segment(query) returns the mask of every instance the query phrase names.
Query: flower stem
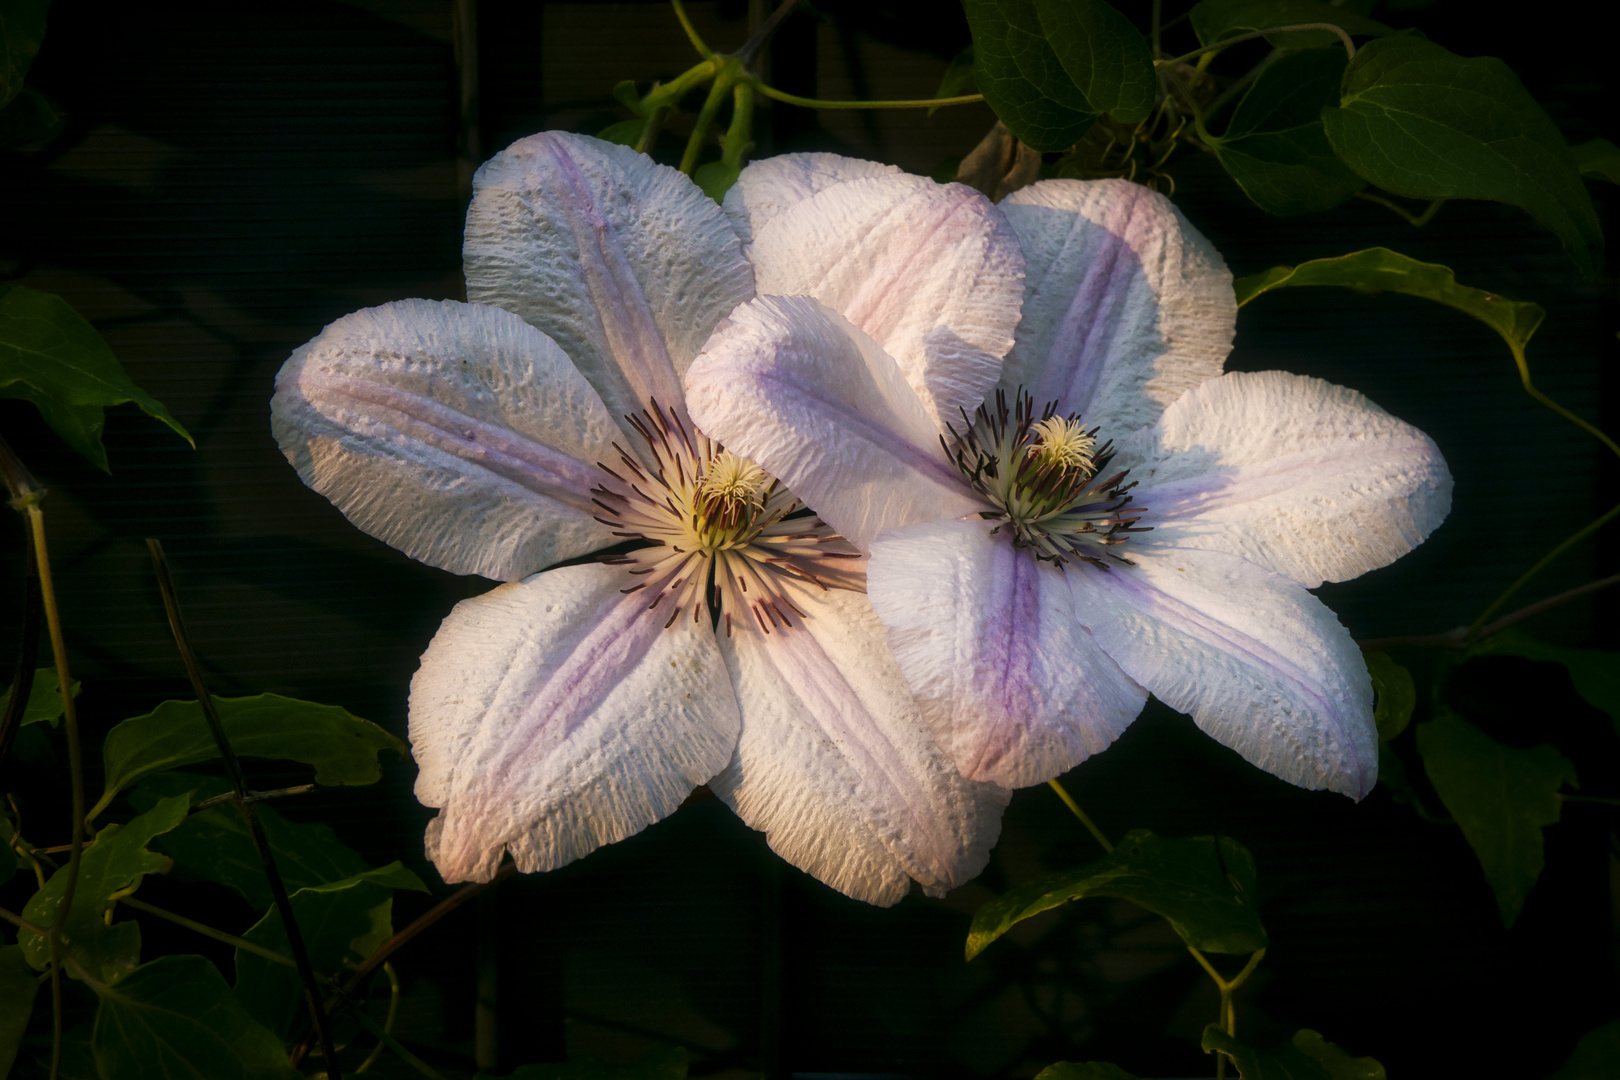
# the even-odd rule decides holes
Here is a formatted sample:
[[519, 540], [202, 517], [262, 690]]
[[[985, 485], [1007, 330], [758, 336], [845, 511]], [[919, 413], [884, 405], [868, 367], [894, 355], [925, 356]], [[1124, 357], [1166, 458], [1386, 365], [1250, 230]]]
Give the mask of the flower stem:
[[704, 59], [710, 59], [714, 54], [697, 32], [688, 15], [681, 0], [671, 0], [671, 4], [684, 32], [695, 49]]
[[977, 103], [984, 100], [982, 94], [961, 95], [957, 97], [910, 100], [858, 101], [835, 101], [801, 97], [774, 88], [750, 76], [750, 80], [757, 91], [767, 97], [790, 104], [816, 109], [928, 109], [953, 105]]
[[1057, 779], [1048, 780], [1049, 786], [1055, 791], [1063, 802], [1104, 849], [1107, 853], [1112, 854], [1114, 846], [1100, 829], [1083, 810]]
[[732, 87], [732, 71], [723, 68], [717, 75], [708, 95], [699, 113], [688, 141], [679, 170], [689, 176], [693, 174], [707, 134]]
[[132, 908], [158, 917], [224, 943], [282, 965], [296, 968], [296, 963], [291, 957], [250, 941], [129, 896], [123, 896], [119, 902]]

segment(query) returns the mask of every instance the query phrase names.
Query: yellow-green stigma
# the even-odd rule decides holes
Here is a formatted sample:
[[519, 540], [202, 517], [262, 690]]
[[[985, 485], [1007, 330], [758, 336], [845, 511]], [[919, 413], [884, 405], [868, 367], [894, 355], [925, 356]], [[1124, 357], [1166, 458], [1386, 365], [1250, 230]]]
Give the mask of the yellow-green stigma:
[[950, 427], [950, 439], [942, 438], [943, 447], [975, 490], [995, 508], [982, 516], [1003, 522], [992, 532], [1008, 531], [1015, 546], [1033, 548], [1038, 558], [1063, 566], [1074, 558], [1099, 567], [1130, 562], [1113, 550], [1127, 541], [1129, 533], [1148, 530], [1137, 524], [1145, 509], [1132, 506], [1125, 470], [1106, 476], [1114, 452], [1111, 442], [1098, 446], [1096, 428], [1086, 429], [1077, 416], [1057, 416], [1055, 404], [1049, 404], [1036, 420], [1031, 397], [1021, 392], [1010, 409], [1004, 392], [997, 390], [994, 409], [982, 405], [971, 418], [963, 411], [963, 430]]

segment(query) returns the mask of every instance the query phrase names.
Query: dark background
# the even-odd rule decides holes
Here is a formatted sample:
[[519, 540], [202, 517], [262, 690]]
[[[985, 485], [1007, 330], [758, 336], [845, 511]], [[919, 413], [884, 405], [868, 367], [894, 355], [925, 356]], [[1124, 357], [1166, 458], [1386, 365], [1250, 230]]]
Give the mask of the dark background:
[[[551, 126], [593, 132], [625, 116], [607, 93], [617, 80], [670, 78], [695, 60], [665, 3], [477, 2], [475, 34], [455, 32], [466, 0], [290, 0], [272, 5], [56, 2], [32, 81], [65, 108], [65, 131], [42, 150], [0, 153], [0, 276], [63, 295], [101, 330], [134, 377], [193, 432], [196, 452], [132, 409], [109, 416], [110, 477], [71, 455], [22, 403], [0, 401], [0, 430], [48, 486], [51, 538], [88, 738], [167, 697], [191, 697], [168, 636], [142, 537], [163, 538], [215, 693], [279, 692], [342, 705], [404, 735], [406, 687], [418, 656], [452, 603], [489, 585], [422, 567], [363, 535], [299, 482], [270, 439], [267, 406], [273, 375], [291, 350], [348, 310], [403, 297], [461, 298], [460, 225], [470, 167], [516, 138]], [[396, 957], [406, 993], [400, 1029], [417, 1052], [446, 1069], [469, 1068], [477, 1032], [496, 1033], [501, 1067], [585, 1052], [629, 1060], [653, 1040], [686, 1044], [698, 1075], [1028, 1076], [1057, 1058], [1111, 1060], [1147, 1077], [1210, 1075], [1196, 1036], [1216, 1012], [1215, 991], [1164, 924], [1125, 903], [1089, 901], [1026, 923], [970, 965], [960, 959], [970, 913], [1008, 886], [1099, 853], [1048, 790], [1017, 795], [991, 868], [941, 902], [915, 896], [887, 911], [848, 901], [780, 862], [718, 802], [699, 798], [664, 823], [557, 873], [513, 881], [446, 921]], [[1573, 803], [1547, 835], [1548, 867], [1514, 931], [1504, 933], [1477, 863], [1454, 827], [1424, 824], [1380, 788], [1362, 804], [1291, 788], [1249, 767], [1157, 704], [1114, 747], [1065, 781], [1105, 830], [1234, 835], [1255, 853], [1272, 949], [1238, 1006], [1242, 1035], [1272, 1042], [1303, 1026], [1385, 1062], [1393, 1076], [1542, 1076], [1556, 1069], [1580, 1034], [1616, 1015], [1612, 810]], [[1233, 368], [1285, 367], [1353, 386], [1437, 439], [1458, 479], [1454, 512], [1434, 538], [1394, 566], [1322, 592], [1357, 637], [1436, 632], [1466, 622], [1535, 557], [1618, 498], [1615, 469], [1595, 443], [1521, 394], [1509, 355], [1491, 331], [1454, 312], [1405, 298], [1297, 289], [1266, 297], [1241, 313]], [[1515, 209], [1452, 203], [1420, 231], [1367, 202], [1302, 220], [1266, 218], [1194, 154], [1175, 167], [1179, 203], [1241, 273], [1380, 244], [1455, 267], [1462, 281], [1546, 306], [1550, 317], [1529, 351], [1540, 387], [1587, 418], [1615, 425], [1616, 279], [1579, 279], [1553, 239]], [[826, 0], [787, 22], [771, 50], [776, 85], [820, 97], [927, 97], [968, 34], [955, 3]], [[1474, 5], [1446, 1], [1383, 15], [1459, 52], [1506, 57], [1574, 140], [1614, 134], [1612, 75], [1571, 66], [1553, 27], [1478, 18]], [[1620, 796], [1612, 727], [1574, 695], [1561, 669], [1497, 658], [1471, 665], [1470, 717], [1519, 746], [1552, 740], [1577, 761], [1585, 794]], [[830, 148], [927, 173], [970, 149], [994, 118], [976, 105], [935, 114], [766, 111], [759, 153]], [[397, 762], [376, 789], [323, 790], [285, 807], [293, 818], [332, 821], [341, 836], [379, 863], [401, 857], [447, 894], [419, 853], [424, 812], [411, 797], [412, 766]], [[7, 774], [37, 843], [56, 843], [59, 792], [42, 781], [56, 751], [37, 727]], [[1539, 636], [1571, 644], [1617, 645], [1612, 592], [1527, 624]], [[240, 930], [254, 917], [228, 893], [151, 880], [143, 896]], [[1616, 570], [1614, 539], [1573, 553], [1529, 588], [1525, 603]], [[12, 655], [22, 562], [19, 529], [0, 532], [0, 658]], [[711, 46], [734, 49], [747, 35], [748, 3], [690, 5]], [[207, 942], [148, 920], [148, 948], [208, 952]], [[302, 777], [250, 762], [258, 787]], [[401, 894], [396, 924], [433, 901]]]

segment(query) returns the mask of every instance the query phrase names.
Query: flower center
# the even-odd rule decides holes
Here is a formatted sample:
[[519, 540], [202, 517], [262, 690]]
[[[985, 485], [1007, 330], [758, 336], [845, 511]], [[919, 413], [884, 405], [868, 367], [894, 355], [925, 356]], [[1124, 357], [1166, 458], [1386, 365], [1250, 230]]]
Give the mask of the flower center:
[[1127, 470], [1108, 475], [1114, 452], [1112, 442], [1097, 445], [1098, 428], [1084, 429], [1077, 416], [1058, 417], [1051, 402], [1036, 420], [1031, 397], [1021, 392], [1010, 410], [1004, 393], [998, 389], [994, 409], [982, 405], [971, 418], [963, 411], [963, 431], [949, 426], [950, 438], [940, 437], [946, 451], [975, 490], [995, 508], [981, 516], [1003, 522], [993, 532], [1007, 529], [1015, 546], [1033, 548], [1037, 557], [1062, 567], [1072, 558], [1103, 568], [1131, 562], [1113, 550], [1127, 541], [1129, 533], [1149, 530], [1137, 524], [1146, 508], [1130, 506], [1135, 481], [1126, 485]]
[[859, 552], [816, 517], [804, 512], [801, 503], [758, 465], [721, 447], [654, 402], [647, 410], [628, 418], [648, 450], [651, 469], [615, 442], [620, 469], [597, 463], [609, 478], [591, 492], [602, 513], [596, 518], [625, 540], [647, 540], [649, 546], [602, 558], [605, 563], [626, 566], [631, 577], [643, 579], [622, 592], [648, 591], [649, 610], [670, 603], [669, 627], [690, 607], [694, 622], [707, 614], [723, 623], [729, 636], [734, 618], [746, 610], [763, 633], [793, 625], [791, 617], [805, 617], [787, 596], [786, 587], [792, 580], [825, 588], [865, 588]]

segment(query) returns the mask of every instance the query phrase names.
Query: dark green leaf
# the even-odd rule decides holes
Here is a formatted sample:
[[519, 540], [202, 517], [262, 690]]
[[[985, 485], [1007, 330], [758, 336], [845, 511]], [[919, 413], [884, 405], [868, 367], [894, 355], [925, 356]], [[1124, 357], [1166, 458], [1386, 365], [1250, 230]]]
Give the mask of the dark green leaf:
[[[683, 1047], [659, 1046], [649, 1051], [636, 1063], [625, 1065], [611, 1064], [592, 1058], [580, 1058], [557, 1064], [534, 1064], [522, 1066], [513, 1071], [506, 1080], [686, 1080], [688, 1072], [687, 1052]], [[480, 1073], [477, 1080], [495, 1080], [487, 1074]]]
[[[1191, 9], [1190, 20], [1201, 44], [1208, 45], [1227, 38], [1270, 28], [1311, 23], [1323, 23], [1340, 27], [1350, 34], [1365, 36], [1391, 33], [1389, 27], [1346, 8], [1312, 0], [1203, 0]], [[1341, 40], [1332, 31], [1304, 31], [1270, 35], [1265, 39], [1276, 47], [1299, 48], [1341, 47]]]
[[1082, 93], [1086, 112], [1105, 113], [1128, 125], [1147, 119], [1154, 106], [1157, 87], [1152, 58], [1147, 42], [1127, 18], [1103, 0], [1034, 0], [1034, 7], [1046, 40], [1069, 78]]
[[702, 191], [717, 202], [723, 201], [724, 195], [736, 181], [740, 173], [740, 166], [719, 161], [704, 164], [695, 170], [693, 179]]
[[[63, 933], [68, 955], [98, 981], [112, 982], [139, 962], [140, 933], [137, 923], [129, 921], [108, 925], [103, 918], [113, 894], [134, 889], [145, 874], [166, 871], [171, 865], [169, 858], [146, 849], [152, 839], [176, 827], [184, 818], [190, 802], [185, 796], [163, 800], [125, 825], [109, 824], [96, 834], [95, 843], [83, 852], [79, 877]], [[60, 907], [68, 876], [67, 865], [56, 871], [24, 908], [24, 917], [37, 926], [49, 927]], [[45, 970], [50, 954], [47, 938], [21, 929], [17, 938], [29, 962], [38, 970]]]
[[0, 396], [32, 401], [59, 436], [100, 467], [107, 470], [106, 451], [100, 440], [103, 407], [132, 402], [191, 442], [191, 437], [157, 400], [149, 396], [131, 381], [99, 333], [60, 297], [17, 286], [0, 288]]
[[20, 92], [25, 78], [42, 42], [46, 29], [46, 17], [50, 0], [0, 0], [0, 107], [4, 105]]
[[1327, 140], [1320, 117], [1321, 108], [1338, 103], [1339, 82], [1347, 60], [1342, 50], [1309, 50], [1284, 56], [1267, 66], [1236, 108], [1226, 133], [1214, 142], [1217, 158], [1254, 202], [1263, 209], [1280, 216], [1332, 209], [1366, 184], [1337, 158]]
[[1523, 349], [1544, 318], [1544, 309], [1533, 303], [1511, 301], [1483, 290], [1458, 285], [1450, 267], [1420, 262], [1380, 246], [1334, 258], [1314, 260], [1292, 267], [1275, 267], [1260, 274], [1237, 279], [1233, 285], [1240, 306], [1273, 289], [1300, 286], [1338, 286], [1364, 292], [1392, 291], [1420, 297], [1450, 306], [1481, 321], [1497, 331], [1512, 348]]
[[[273, 902], [258, 855], [241, 815], [234, 805], [225, 803], [189, 815], [182, 824], [156, 842], [163, 852], [172, 857], [180, 868], [206, 880], [233, 888], [256, 910], [267, 910]], [[288, 892], [352, 877], [369, 869], [363, 857], [338, 840], [331, 828], [321, 823], [304, 824], [291, 822], [262, 802], [255, 807]], [[221, 778], [182, 773], [162, 773], [142, 781], [129, 796], [137, 810], [144, 810], [162, 798], [191, 793], [193, 803], [231, 791], [228, 783]]]
[[1353, 1058], [1337, 1046], [1324, 1040], [1317, 1032], [1307, 1029], [1298, 1030], [1291, 1041], [1266, 1050], [1255, 1048], [1229, 1035], [1217, 1025], [1211, 1024], [1203, 1031], [1202, 1046], [1207, 1051], [1222, 1051], [1237, 1065], [1242, 1080], [1386, 1080], [1385, 1068], [1373, 1058]]
[[[934, 96], [936, 98], [950, 98], [979, 92], [975, 80], [974, 49], [971, 43], [952, 59]], [[937, 106], [929, 110], [928, 115], [932, 116], [937, 110]]]
[[1001, 121], [1023, 142], [1039, 151], [1066, 150], [1082, 137], [1097, 117], [1085, 98], [1066, 73], [1044, 35], [1032, 0], [963, 0], [973, 37], [975, 82]]
[[[269, 694], [246, 697], [213, 699], [229, 741], [238, 756], [298, 761], [316, 767], [315, 782], [327, 785], [357, 785], [375, 783], [382, 776], [378, 754], [385, 750], [404, 756], [405, 743], [378, 726], [354, 716], [343, 708]], [[167, 701], [150, 713], [120, 722], [108, 734], [103, 747], [105, 791], [90, 815], [95, 816], [122, 790], [150, 775], [218, 758], [218, 749], [197, 701]]]
[[1561, 238], [1569, 255], [1588, 277], [1601, 270], [1603, 240], [1599, 223], [1572, 153], [1552, 121], [1502, 60], [1486, 57], [1465, 59], [1417, 36], [1395, 36], [1374, 41], [1359, 51], [1344, 73], [1341, 107], [1323, 110], [1328, 140], [1345, 163], [1367, 180], [1397, 195], [1426, 199], [1463, 197], [1495, 200], [1520, 206]]
[[1599, 178], [1613, 184], [1620, 184], [1620, 148], [1608, 139], [1598, 138], [1571, 148], [1581, 175]]
[[966, 944], [966, 956], [970, 960], [1016, 923], [1072, 900], [1096, 896], [1127, 899], [1165, 918], [1187, 943], [1201, 950], [1225, 953], [1251, 952], [1266, 946], [1267, 938], [1254, 904], [1255, 869], [1252, 857], [1242, 845], [1228, 837], [1198, 837], [1175, 840], [1163, 839], [1143, 829], [1128, 833], [1109, 857], [1085, 867], [1044, 875], [981, 907], [974, 918]]
[[[59, 680], [55, 667], [37, 669], [21, 721], [22, 726], [44, 721], [53, 723], [64, 714]], [[8, 689], [0, 692], [0, 713], [9, 706], [10, 693]], [[73, 687], [73, 695], [76, 699], [83, 686], [76, 680]]]
[[1367, 652], [1364, 657], [1376, 694], [1375, 720], [1380, 743], [1386, 743], [1398, 736], [1408, 726], [1416, 701], [1416, 688], [1410, 672], [1383, 652]]
[[[338, 881], [300, 889], [289, 898], [313, 967], [319, 975], [335, 975], [361, 960], [392, 932], [389, 923], [393, 890], [427, 891], [421, 880], [397, 862]], [[287, 1038], [303, 1010], [302, 985], [295, 970], [250, 952], [236, 951], [236, 995], [250, 1015]], [[291, 954], [279, 912], [273, 909], [242, 936], [248, 940], [285, 955]]]
[[634, 118], [629, 120], [619, 121], [598, 132], [597, 137], [608, 142], [632, 147], [636, 146], [645, 130], [647, 120], [643, 118]]
[[107, 1080], [292, 1080], [299, 1075], [287, 1065], [286, 1052], [278, 1038], [246, 1014], [214, 966], [202, 956], [170, 955], [141, 966], [111, 986], [97, 989], [100, 1000], [92, 1040], [99, 1072]]
[[63, 112], [49, 97], [30, 86], [24, 86], [21, 92], [8, 104], [0, 108], [0, 147], [18, 150], [34, 149], [44, 145], [61, 132], [63, 120]]
[[39, 986], [38, 976], [29, 966], [19, 946], [12, 945], [0, 947], [0, 1077], [8, 1076], [22, 1038], [31, 1018], [34, 1002]]
[[1140, 1080], [1136, 1076], [1111, 1063], [1091, 1062], [1076, 1063], [1070, 1062], [1061, 1062], [1052, 1065], [1037, 1075], [1034, 1080]]
[[1620, 734], [1620, 653], [1593, 649], [1556, 646], [1541, 642], [1517, 630], [1509, 629], [1480, 642], [1472, 648], [1471, 655], [1512, 655], [1535, 661], [1552, 662], [1566, 666], [1576, 690], [1589, 704], [1608, 713]]
[[1549, 744], [1523, 750], [1506, 747], [1454, 713], [1417, 726], [1417, 743], [1428, 777], [1475, 852], [1494, 893], [1504, 925], [1511, 928], [1544, 865], [1542, 827], [1559, 822], [1561, 801], [1557, 792], [1566, 784], [1578, 786], [1574, 766]]
[[1611, 1080], [1620, 1073], [1620, 1020], [1616, 1020], [1590, 1031], [1580, 1039], [1573, 1053], [1561, 1070], [1548, 1080]]
[[622, 80], [613, 87], [612, 94], [617, 101], [639, 117], [644, 113], [640, 95], [637, 90], [636, 83], [632, 80]]

